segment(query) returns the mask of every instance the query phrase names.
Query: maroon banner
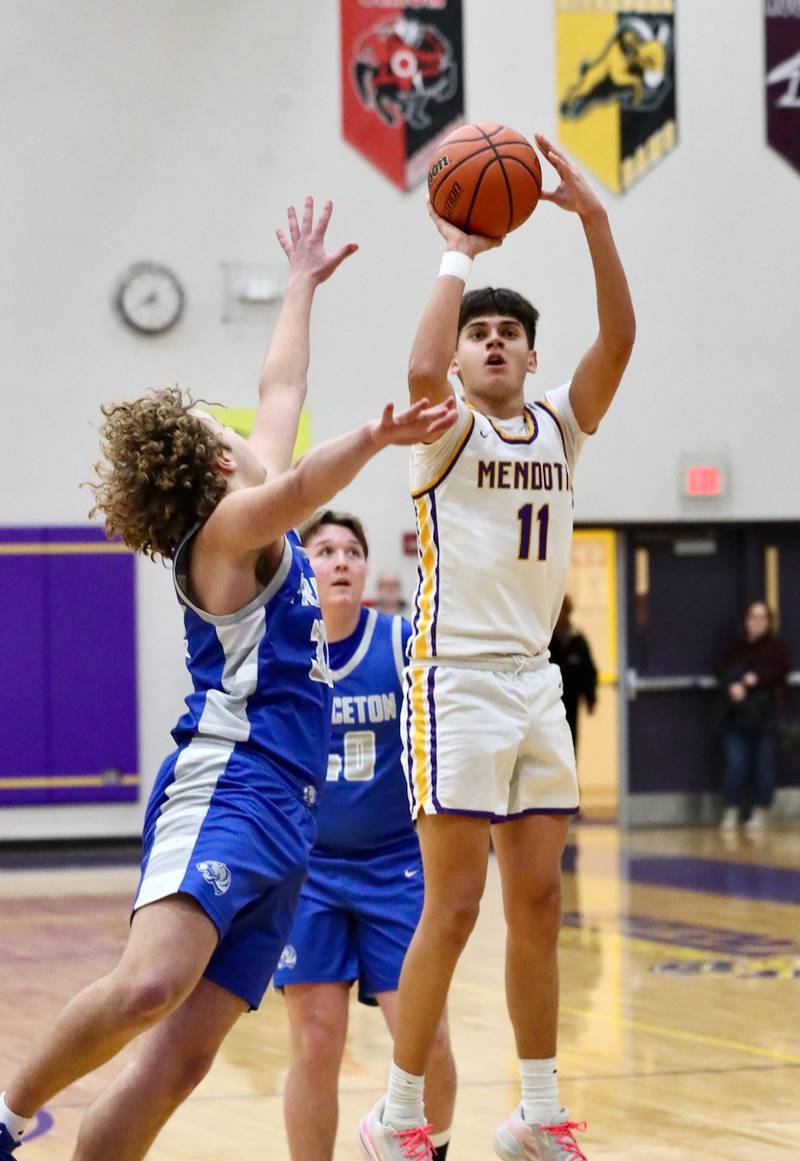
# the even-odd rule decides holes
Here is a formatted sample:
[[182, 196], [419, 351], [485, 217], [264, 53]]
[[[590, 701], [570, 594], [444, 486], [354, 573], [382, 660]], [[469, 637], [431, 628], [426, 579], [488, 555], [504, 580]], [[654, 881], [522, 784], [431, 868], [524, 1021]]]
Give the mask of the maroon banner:
[[425, 179], [429, 161], [442, 139], [464, 121], [463, 36], [461, 0], [411, 0], [403, 5], [380, 0], [340, 0], [341, 26], [342, 121], [344, 138], [400, 188], [409, 189]]
[[769, 144], [798, 170], [800, 170], [800, 0], [766, 0], [765, 11], [766, 24], [765, 37], [766, 61], [766, 105], [767, 133]]

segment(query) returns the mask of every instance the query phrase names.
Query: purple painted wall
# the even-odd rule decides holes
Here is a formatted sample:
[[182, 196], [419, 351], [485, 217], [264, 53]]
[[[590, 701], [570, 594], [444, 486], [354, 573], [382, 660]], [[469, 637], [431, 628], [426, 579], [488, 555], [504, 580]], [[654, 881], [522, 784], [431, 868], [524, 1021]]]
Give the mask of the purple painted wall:
[[0, 805], [17, 805], [135, 801], [138, 796], [138, 772], [134, 565], [133, 555], [108, 542], [100, 529], [88, 528], [0, 528], [0, 599], [4, 624], [0, 667]]

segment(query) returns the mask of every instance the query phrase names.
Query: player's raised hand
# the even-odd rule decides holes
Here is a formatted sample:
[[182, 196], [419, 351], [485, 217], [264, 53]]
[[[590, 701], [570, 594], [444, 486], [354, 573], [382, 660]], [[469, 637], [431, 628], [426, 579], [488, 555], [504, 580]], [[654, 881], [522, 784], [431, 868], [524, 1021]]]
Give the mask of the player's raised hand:
[[476, 234], [468, 234], [448, 221], [436, 212], [429, 197], [427, 204], [428, 213], [447, 244], [448, 249], [457, 250], [473, 258], [484, 251], [500, 246], [504, 238], [493, 238]]
[[451, 395], [447, 401], [434, 405], [426, 398], [421, 399], [409, 408], [395, 415], [393, 403], [386, 404], [380, 420], [372, 421], [372, 437], [379, 447], [394, 445], [409, 445], [420, 442], [431, 442], [436, 439], [456, 421], [457, 414], [455, 397]]
[[307, 278], [316, 286], [328, 279], [341, 263], [358, 249], [358, 244], [351, 242], [330, 253], [325, 250], [325, 236], [332, 213], [332, 201], [326, 201], [318, 220], [314, 222], [314, 199], [308, 195], [305, 200], [301, 221], [293, 205], [288, 208], [288, 234], [280, 229], [276, 229], [276, 236], [289, 261], [290, 278]]
[[575, 166], [540, 133], [536, 133], [535, 138], [540, 151], [557, 172], [560, 182], [556, 188], [548, 191], [541, 189], [541, 199], [553, 202], [561, 208], [576, 213], [582, 217], [602, 208], [602, 204], [589, 187], [579, 169]]

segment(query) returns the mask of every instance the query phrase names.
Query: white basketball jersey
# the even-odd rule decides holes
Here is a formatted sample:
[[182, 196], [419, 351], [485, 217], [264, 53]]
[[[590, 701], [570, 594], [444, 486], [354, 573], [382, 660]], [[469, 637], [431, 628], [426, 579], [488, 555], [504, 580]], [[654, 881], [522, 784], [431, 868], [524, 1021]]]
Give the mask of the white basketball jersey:
[[458, 400], [459, 420], [437, 443], [413, 447], [410, 482], [417, 515], [418, 575], [410, 650], [410, 660], [491, 659], [503, 654], [535, 656], [546, 652], [565, 592], [573, 526], [572, 476], [584, 438], [569, 402], [568, 383], [525, 407], [525, 416], [505, 421], [491, 419]]

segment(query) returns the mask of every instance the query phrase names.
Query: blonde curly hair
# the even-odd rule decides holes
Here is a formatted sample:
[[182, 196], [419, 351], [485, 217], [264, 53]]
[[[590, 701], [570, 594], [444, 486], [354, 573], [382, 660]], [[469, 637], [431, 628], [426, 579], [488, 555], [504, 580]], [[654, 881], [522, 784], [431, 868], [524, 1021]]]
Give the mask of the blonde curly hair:
[[107, 536], [119, 535], [127, 546], [154, 559], [159, 556], [171, 560], [184, 536], [195, 524], [208, 518], [226, 492], [226, 479], [216, 468], [216, 458], [227, 449], [221, 436], [190, 410], [197, 404], [176, 385], [152, 392], [131, 402], [102, 406], [105, 421], [100, 428], [102, 460], [93, 465], [97, 479], [89, 483], [95, 502], [89, 516], [103, 512]]

